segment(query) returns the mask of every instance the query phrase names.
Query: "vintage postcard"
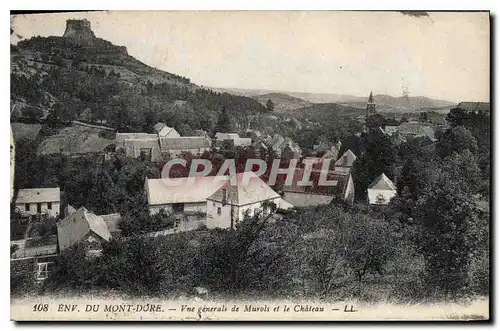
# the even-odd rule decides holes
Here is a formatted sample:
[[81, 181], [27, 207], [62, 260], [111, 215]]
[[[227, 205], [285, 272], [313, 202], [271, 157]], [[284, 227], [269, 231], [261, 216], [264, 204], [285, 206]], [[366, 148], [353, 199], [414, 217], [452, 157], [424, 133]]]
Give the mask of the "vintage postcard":
[[19, 321], [271, 321], [490, 320], [490, 191], [491, 185], [490, 12], [304, 11], [105, 11], [32, 14], [11, 14], [10, 77], [11, 178], [10, 247], [11, 320]]

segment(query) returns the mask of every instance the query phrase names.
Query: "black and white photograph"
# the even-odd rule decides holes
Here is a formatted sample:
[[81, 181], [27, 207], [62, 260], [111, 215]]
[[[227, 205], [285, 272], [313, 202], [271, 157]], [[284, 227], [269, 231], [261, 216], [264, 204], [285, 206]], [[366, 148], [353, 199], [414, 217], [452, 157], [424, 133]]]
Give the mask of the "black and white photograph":
[[15, 321], [490, 321], [492, 126], [490, 95], [490, 11], [162, 11], [10, 12], [10, 317]]

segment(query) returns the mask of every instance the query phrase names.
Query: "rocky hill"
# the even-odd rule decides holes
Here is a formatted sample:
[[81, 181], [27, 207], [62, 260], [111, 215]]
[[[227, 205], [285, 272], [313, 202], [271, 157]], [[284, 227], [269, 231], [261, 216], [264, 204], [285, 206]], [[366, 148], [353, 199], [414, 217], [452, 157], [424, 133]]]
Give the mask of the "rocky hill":
[[21, 119], [36, 122], [44, 119], [59, 123], [68, 123], [75, 119], [93, 123], [105, 123], [120, 130], [149, 132], [157, 121], [165, 121], [168, 125], [177, 127], [182, 126], [184, 132], [188, 133], [195, 129], [214, 130], [221, 109], [226, 108], [235, 121], [251, 113], [265, 112], [265, 108], [254, 99], [206, 90], [190, 82], [188, 78], [156, 69], [141, 62], [129, 55], [126, 47], [114, 45], [110, 42], [96, 36], [92, 30], [90, 22], [86, 20], [68, 20], [64, 36], [36, 37], [20, 41], [15, 45], [11, 45], [11, 120]]

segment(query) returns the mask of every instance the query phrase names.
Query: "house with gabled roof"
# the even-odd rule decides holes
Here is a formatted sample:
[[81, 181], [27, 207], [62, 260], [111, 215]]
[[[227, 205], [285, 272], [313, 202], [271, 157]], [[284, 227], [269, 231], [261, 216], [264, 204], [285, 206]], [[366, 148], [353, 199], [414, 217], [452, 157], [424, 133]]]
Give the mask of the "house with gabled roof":
[[[271, 188], [261, 179], [250, 171], [249, 173], [240, 173], [236, 175], [236, 183], [231, 183], [229, 180], [213, 194], [207, 198], [207, 205], [206, 226], [209, 228], [234, 228], [237, 223], [241, 221], [247, 216], [266, 216], [273, 212], [280, 204], [281, 196]], [[249, 176], [248, 183], [244, 182], [243, 176]]]
[[[330, 170], [314, 169], [310, 170], [309, 180], [313, 183], [310, 185], [301, 185], [304, 178], [305, 169], [300, 168], [296, 168], [290, 185], [286, 184], [287, 174], [278, 175], [276, 186], [282, 194], [283, 199], [296, 207], [306, 207], [322, 205], [327, 205], [334, 201], [343, 201], [352, 204], [354, 199], [354, 183], [350, 172], [339, 172]], [[321, 175], [327, 180], [329, 184], [325, 185], [320, 182]]]
[[431, 141], [436, 141], [434, 128], [424, 123], [416, 121], [409, 121], [399, 125], [397, 130], [400, 134], [406, 138], [411, 138], [428, 137]]
[[76, 212], [66, 216], [57, 226], [58, 243], [60, 251], [62, 251], [78, 243], [85, 242], [89, 244], [94, 249], [99, 250], [102, 243], [107, 242], [111, 239], [111, 235], [105, 222], [101, 216], [98, 216], [91, 212], [84, 207], [80, 207]]
[[377, 177], [369, 186], [367, 191], [368, 197], [368, 203], [371, 205], [387, 205], [393, 197], [397, 195], [397, 189], [395, 184], [383, 173]]
[[216, 142], [215, 142], [217, 147], [221, 147], [225, 141], [231, 141], [235, 147], [246, 147], [251, 145], [252, 143], [252, 139], [250, 138], [244, 138], [240, 137], [238, 133], [229, 133], [217, 132], [215, 135]]
[[60, 190], [57, 186], [56, 188], [41, 188], [19, 189], [14, 204], [15, 202], [16, 209], [24, 216], [36, 215], [44, 213], [54, 217], [58, 216], [60, 213]]
[[206, 137], [200, 136], [194, 136], [190, 137], [168, 138], [161, 137], [159, 138], [161, 153], [168, 154], [172, 157], [177, 157], [184, 152], [190, 153], [194, 155], [200, 155], [207, 151], [211, 150], [211, 139]]
[[115, 147], [116, 151], [123, 150], [128, 157], [136, 158], [143, 157], [151, 161], [156, 161], [161, 159], [161, 154], [160, 147], [157, 134], [137, 133], [117, 133], [116, 138]]
[[172, 127], [168, 127], [165, 123], [158, 122], [154, 127], [154, 131], [157, 133], [158, 137], [169, 138], [177, 138], [181, 137], [179, 133], [173, 128]]
[[179, 218], [174, 225], [180, 231], [194, 230], [203, 224], [209, 228], [228, 228], [233, 226], [247, 215], [251, 216], [259, 212], [266, 215], [271, 211], [268, 206], [274, 204], [278, 207], [281, 197], [252, 172], [247, 175], [249, 179], [248, 184], [243, 181], [244, 172], [237, 174], [232, 182], [229, 176], [208, 176], [175, 178], [170, 180], [177, 181], [176, 185], [167, 184], [163, 179], [146, 179], [145, 187], [150, 215], [156, 214], [163, 210], [172, 215], [195, 215], [199, 217], [189, 217]]
[[334, 164], [336, 173], [337, 172], [342, 172], [347, 173], [345, 172], [350, 172], [352, 168], [355, 161], [356, 161], [357, 157], [349, 148]]

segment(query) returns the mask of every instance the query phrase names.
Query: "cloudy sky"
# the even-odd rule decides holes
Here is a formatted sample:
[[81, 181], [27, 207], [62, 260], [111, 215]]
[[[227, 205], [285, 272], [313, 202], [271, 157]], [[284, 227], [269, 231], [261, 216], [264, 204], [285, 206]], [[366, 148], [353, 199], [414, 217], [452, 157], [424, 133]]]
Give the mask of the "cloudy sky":
[[151, 66], [187, 77], [199, 85], [218, 87], [269, 89], [284, 91], [347, 94], [366, 96], [372, 89], [375, 94], [402, 95], [402, 84], [408, 85], [411, 96], [423, 96], [454, 101], [489, 101], [489, 18], [487, 13], [431, 13], [427, 16], [416, 17], [394, 12], [255, 12], [156, 12], [152, 11], [134, 12], [108, 12], [22, 15], [11, 18], [14, 33], [24, 38], [35, 36], [63, 35], [67, 18], [87, 18], [97, 36], [118, 45], [126, 46], [130, 55]]

